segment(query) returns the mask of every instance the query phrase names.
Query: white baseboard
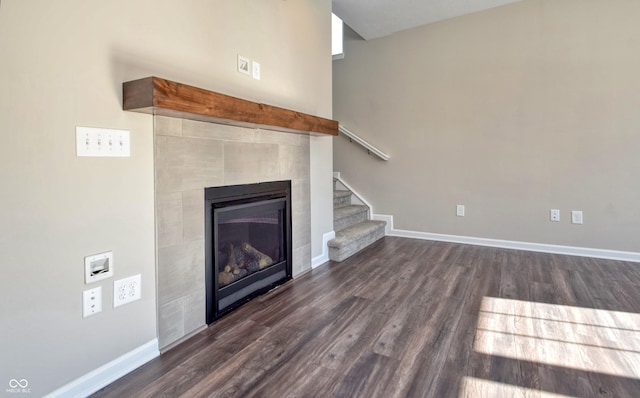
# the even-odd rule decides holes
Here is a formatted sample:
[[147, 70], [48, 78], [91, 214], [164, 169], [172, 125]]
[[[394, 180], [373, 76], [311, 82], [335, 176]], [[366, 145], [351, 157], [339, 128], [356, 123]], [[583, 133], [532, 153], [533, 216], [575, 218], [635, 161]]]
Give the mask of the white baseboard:
[[535, 243], [462, 236], [432, 233], [395, 229], [393, 223], [393, 215], [377, 215], [372, 215], [372, 219], [386, 221], [387, 223], [385, 234], [391, 236], [456, 243], [520, 250], [587, 257], [615, 260], [634, 262], [640, 262], [640, 253], [601, 249]]
[[159, 356], [158, 344], [158, 340], [155, 339], [125, 354], [102, 366], [69, 383], [46, 395], [45, 398], [68, 398], [73, 397], [84, 398], [90, 395], [148, 362]]
[[322, 253], [318, 256], [312, 259], [312, 263], [311, 265], [312, 269], [316, 268], [321, 265], [329, 261], [328, 247], [327, 245], [328, 241], [335, 238], [335, 231], [331, 231], [323, 234], [322, 245]]
[[389, 215], [385, 215], [373, 214], [371, 218], [373, 220], [380, 221], [384, 221], [386, 222], [385, 231], [385, 236], [391, 236], [393, 229], [393, 216]]

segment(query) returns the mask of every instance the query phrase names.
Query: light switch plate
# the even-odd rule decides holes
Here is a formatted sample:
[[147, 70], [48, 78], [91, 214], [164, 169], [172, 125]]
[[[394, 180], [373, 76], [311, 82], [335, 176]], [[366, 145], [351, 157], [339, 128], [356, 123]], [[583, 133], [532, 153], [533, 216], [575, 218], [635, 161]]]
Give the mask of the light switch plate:
[[258, 80], [262, 79], [261, 78], [261, 67], [259, 63], [254, 61], [252, 64], [252, 75], [253, 79]]
[[86, 127], [76, 126], [76, 151], [78, 157], [130, 157], [130, 132], [126, 130]]

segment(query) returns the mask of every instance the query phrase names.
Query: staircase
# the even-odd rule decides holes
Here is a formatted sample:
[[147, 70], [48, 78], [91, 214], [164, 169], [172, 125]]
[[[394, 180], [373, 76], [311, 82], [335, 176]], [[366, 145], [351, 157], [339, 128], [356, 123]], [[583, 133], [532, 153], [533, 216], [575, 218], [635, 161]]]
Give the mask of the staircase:
[[340, 262], [348, 258], [383, 237], [385, 233], [386, 222], [382, 221], [374, 221], [369, 219], [369, 207], [362, 204], [352, 204], [353, 193], [345, 187], [338, 181], [334, 178], [334, 219], [333, 224], [336, 237], [328, 242], [329, 252], [329, 258], [333, 261]]

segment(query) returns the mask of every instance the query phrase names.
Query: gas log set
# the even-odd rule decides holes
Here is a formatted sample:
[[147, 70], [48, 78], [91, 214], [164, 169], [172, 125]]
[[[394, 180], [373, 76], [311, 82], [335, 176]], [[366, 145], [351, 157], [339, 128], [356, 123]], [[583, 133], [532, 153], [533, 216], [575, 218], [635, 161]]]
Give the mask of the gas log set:
[[221, 252], [219, 252], [220, 260], [218, 280], [220, 287], [228, 285], [236, 281], [261, 270], [273, 264], [273, 259], [269, 256], [261, 252], [246, 242], [241, 243], [237, 242], [235, 244], [231, 243]]

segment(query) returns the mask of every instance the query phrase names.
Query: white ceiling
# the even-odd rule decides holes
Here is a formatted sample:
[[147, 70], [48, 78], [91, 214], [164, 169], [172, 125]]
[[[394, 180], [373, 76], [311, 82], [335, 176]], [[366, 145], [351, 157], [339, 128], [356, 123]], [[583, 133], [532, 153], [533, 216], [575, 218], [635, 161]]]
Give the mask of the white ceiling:
[[366, 40], [384, 36], [403, 30], [499, 6], [515, 2], [521, 0], [332, 0], [333, 12], [338, 16], [350, 27]]

